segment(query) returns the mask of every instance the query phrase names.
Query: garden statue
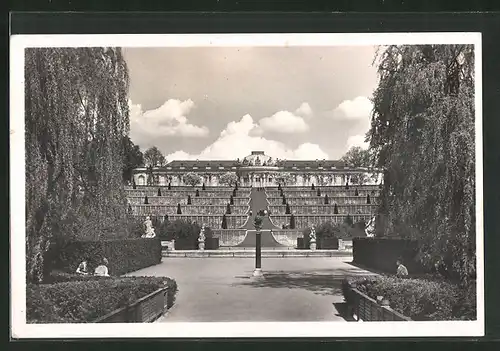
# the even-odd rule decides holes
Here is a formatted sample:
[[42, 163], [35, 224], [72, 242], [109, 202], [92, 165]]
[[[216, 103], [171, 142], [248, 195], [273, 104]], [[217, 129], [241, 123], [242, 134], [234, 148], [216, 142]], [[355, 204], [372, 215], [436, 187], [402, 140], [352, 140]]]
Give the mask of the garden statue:
[[314, 224], [311, 226], [311, 230], [309, 235], [310, 243], [310, 249], [312, 250], [316, 250], [316, 233]]
[[147, 216], [145, 222], [144, 220], [145, 230], [145, 234], [141, 236], [144, 238], [153, 238], [155, 237], [155, 233], [154, 229], [152, 225], [152, 222], [149, 216]]
[[206, 240], [205, 233], [205, 227], [203, 224], [198, 238], [198, 246], [199, 250], [204, 250], [205, 246], [205, 238]]

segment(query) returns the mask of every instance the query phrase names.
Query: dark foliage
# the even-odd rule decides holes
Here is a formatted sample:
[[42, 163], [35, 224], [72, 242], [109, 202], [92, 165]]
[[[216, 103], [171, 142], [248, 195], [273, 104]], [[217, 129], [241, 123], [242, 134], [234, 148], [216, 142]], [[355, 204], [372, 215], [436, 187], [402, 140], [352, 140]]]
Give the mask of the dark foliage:
[[64, 276], [60, 275], [55, 280], [62, 281], [54, 284], [28, 284], [26, 293], [27, 323], [86, 323], [91, 322], [113, 311], [126, 306], [147, 295], [163, 287], [168, 287], [169, 301], [168, 309], [174, 304], [177, 287], [176, 281], [166, 277], [134, 277], [112, 278], [85, 278], [73, 276]]
[[227, 229], [227, 219], [225, 213], [222, 217], [222, 221], [221, 226], [222, 229]]
[[178, 215], [182, 214], [181, 206], [180, 203], [178, 203], [177, 208], [177, 214], [180, 214]]
[[78, 266], [85, 258], [89, 259], [89, 267], [91, 271], [98, 266], [103, 258], [107, 258], [109, 262], [108, 267], [110, 275], [117, 276], [153, 265], [161, 263], [161, 244], [159, 238], [138, 238], [134, 239], [105, 240], [97, 241], [71, 241], [61, 245], [54, 246], [53, 249], [48, 251], [52, 259], [46, 263], [50, 271], [57, 270], [71, 273], [75, 272]]
[[442, 280], [414, 279], [403, 279], [394, 277], [381, 276], [376, 277], [349, 279], [344, 281], [343, 286], [344, 296], [349, 300], [348, 287], [354, 287], [363, 293], [374, 299], [378, 296], [382, 296], [389, 301], [391, 308], [408, 317], [416, 321], [441, 320], [465, 320], [476, 319], [475, 290], [472, 286], [470, 289], [463, 289], [458, 286]]

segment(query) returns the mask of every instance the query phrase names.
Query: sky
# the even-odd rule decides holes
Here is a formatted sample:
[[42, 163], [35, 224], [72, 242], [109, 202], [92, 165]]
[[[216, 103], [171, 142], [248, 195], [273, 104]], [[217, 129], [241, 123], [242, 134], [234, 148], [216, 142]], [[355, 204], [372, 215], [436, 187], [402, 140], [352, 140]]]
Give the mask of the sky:
[[241, 159], [254, 150], [261, 150], [273, 158], [288, 159], [338, 159], [352, 146], [367, 146], [363, 139], [370, 126], [371, 97], [378, 82], [377, 69], [373, 64], [376, 48], [371, 46], [333, 47], [231, 47], [123, 48], [124, 56], [129, 69], [130, 81], [130, 134], [132, 141], [144, 150], [156, 145], [169, 161], [174, 160]]

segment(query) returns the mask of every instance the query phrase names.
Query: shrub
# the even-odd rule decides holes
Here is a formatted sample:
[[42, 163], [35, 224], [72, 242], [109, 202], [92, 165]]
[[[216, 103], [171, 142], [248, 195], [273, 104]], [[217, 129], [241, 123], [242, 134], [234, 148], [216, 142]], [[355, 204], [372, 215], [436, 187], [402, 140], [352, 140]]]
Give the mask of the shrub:
[[199, 189], [196, 189], [195, 197], [199, 197], [200, 196], [199, 193]]
[[191, 205], [192, 204], [192, 200], [190, 195], [188, 195], [187, 201], [187, 205]]
[[169, 223], [167, 227], [167, 231], [172, 238], [176, 240], [181, 239], [190, 239], [192, 238], [197, 239], [199, 235], [201, 228], [198, 224], [188, 221], [180, 220], [176, 220]]
[[144, 204], [149, 204], [148, 198], [147, 194], [144, 199]]
[[171, 190], [171, 183], [169, 183], [168, 186], [168, 190]]
[[368, 296], [374, 299], [378, 296], [382, 296], [390, 301], [390, 307], [415, 321], [439, 320], [476, 319], [476, 314], [475, 305], [471, 304], [467, 305], [462, 304], [466, 301], [470, 301], [475, 300], [475, 293], [467, 289], [461, 289], [456, 285], [450, 283], [443, 280], [411, 279], [403, 279], [394, 277], [382, 276], [377, 277], [349, 279], [343, 283], [343, 288], [344, 296], [346, 296], [347, 285], [354, 287]]
[[321, 196], [321, 192], [319, 188], [317, 190], [317, 196], [320, 197]]
[[228, 203], [226, 207], [226, 214], [231, 214], [231, 207], [229, 203]]
[[233, 195], [230, 195], [230, 205], [234, 205], [234, 199]]
[[286, 206], [286, 210], [285, 213], [287, 214], [291, 214], [291, 212], [289, 204], [287, 202]]
[[157, 196], [162, 196], [161, 189], [162, 188], [158, 188]]
[[311, 190], [315, 190], [315, 187], [314, 182], [311, 187]]
[[290, 229], [295, 229], [296, 224], [295, 223], [295, 216], [292, 214], [290, 218]]
[[324, 203], [324, 204], [328, 205], [329, 203], [329, 199], [328, 194], [325, 194]]
[[353, 224], [353, 219], [351, 215], [350, 214], [346, 214], [348, 215], [344, 218], [344, 223], [350, 226], [354, 225]]
[[138, 238], [134, 239], [87, 241], [70, 241], [60, 245], [56, 245], [51, 249], [52, 253], [52, 260], [47, 263], [47, 271], [58, 270], [71, 273], [75, 272], [79, 264], [86, 258], [90, 258], [89, 267], [91, 271], [98, 265], [105, 256], [109, 262], [108, 267], [110, 275], [117, 276], [144, 268], [161, 262], [161, 243], [159, 238]]
[[203, 183], [202, 186], [202, 190], [206, 190], [205, 183]]
[[180, 203], [178, 203], [177, 208], [177, 214], [180, 214], [178, 215], [182, 214], [181, 206]]
[[360, 264], [369, 268], [388, 273], [396, 273], [396, 260], [401, 257], [408, 270], [410, 275], [423, 273], [427, 270], [420, 264], [418, 256], [419, 252], [419, 243], [413, 240], [394, 238], [353, 238], [353, 259], [355, 263]]
[[222, 229], [227, 229], [227, 219], [225, 213], [222, 217], [222, 221], [221, 226]]
[[173, 304], [177, 290], [176, 281], [165, 277], [151, 277], [93, 278], [74, 277], [75, 279], [68, 278], [68, 280], [57, 283], [36, 285], [32, 284], [27, 285], [26, 297], [27, 319], [28, 323], [80, 323], [91, 322], [117, 309], [124, 307], [149, 294], [163, 287], [168, 287], [169, 307]]
[[336, 203], [334, 205], [334, 214], [338, 214], [339, 212], [338, 211], [338, 207]]

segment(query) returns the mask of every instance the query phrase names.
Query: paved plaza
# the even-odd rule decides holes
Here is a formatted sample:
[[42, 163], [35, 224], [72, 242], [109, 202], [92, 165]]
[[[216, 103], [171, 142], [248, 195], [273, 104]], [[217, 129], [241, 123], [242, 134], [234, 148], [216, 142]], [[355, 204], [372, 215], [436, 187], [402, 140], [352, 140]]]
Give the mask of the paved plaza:
[[371, 274], [350, 264], [352, 257], [318, 257], [316, 258], [273, 258], [263, 259], [262, 266], [265, 276], [261, 278], [254, 278], [252, 274], [254, 266], [254, 258], [164, 258], [161, 264], [135, 272], [130, 275], [167, 276], [177, 280], [178, 290], [175, 304], [166, 315], [157, 322], [212, 322], [303, 321], [344, 321], [338, 310], [342, 303], [341, 281], [345, 276]]

